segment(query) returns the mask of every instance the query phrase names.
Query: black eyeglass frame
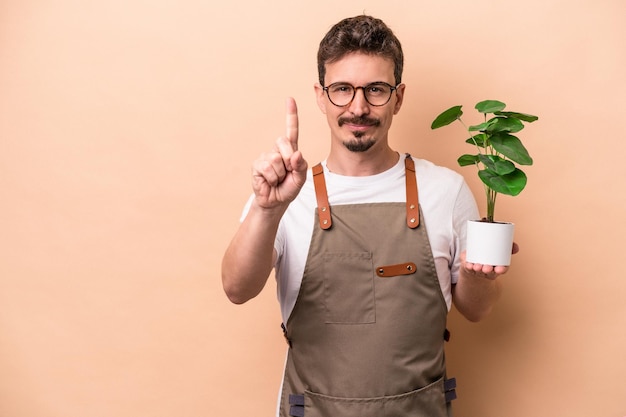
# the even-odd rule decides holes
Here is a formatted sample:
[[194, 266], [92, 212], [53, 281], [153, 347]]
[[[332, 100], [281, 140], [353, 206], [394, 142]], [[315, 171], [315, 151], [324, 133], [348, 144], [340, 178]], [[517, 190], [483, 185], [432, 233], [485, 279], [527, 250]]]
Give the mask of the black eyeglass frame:
[[[330, 102], [334, 105], [338, 107], [345, 107], [350, 105], [353, 101], [356, 95], [357, 90], [359, 89], [363, 90], [364, 97], [368, 104], [375, 107], [380, 107], [388, 104], [392, 96], [394, 91], [396, 91], [400, 84], [393, 86], [385, 82], [377, 81], [368, 84], [364, 86], [353, 86], [352, 84], [345, 82], [339, 82], [333, 83], [327, 86], [322, 87], [323, 91], [325, 91]], [[352, 87], [353, 91], [352, 97], [347, 103], [343, 105], [339, 105], [334, 102], [333, 101], [330, 96], [329, 88], [336, 85], [344, 85]], [[389, 87], [390, 91], [389, 96], [385, 102], [381, 104], [372, 104], [369, 100], [366, 93], [366, 88], [378, 85], [383, 85]]]

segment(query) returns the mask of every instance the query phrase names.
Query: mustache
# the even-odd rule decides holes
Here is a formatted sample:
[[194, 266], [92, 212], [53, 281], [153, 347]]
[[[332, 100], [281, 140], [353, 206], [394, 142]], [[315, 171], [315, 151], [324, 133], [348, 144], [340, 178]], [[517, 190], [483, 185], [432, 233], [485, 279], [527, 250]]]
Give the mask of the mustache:
[[343, 117], [338, 119], [338, 124], [340, 127], [346, 123], [351, 124], [366, 126], [380, 126], [380, 120], [372, 118], [366, 117], [353, 117], [351, 118]]

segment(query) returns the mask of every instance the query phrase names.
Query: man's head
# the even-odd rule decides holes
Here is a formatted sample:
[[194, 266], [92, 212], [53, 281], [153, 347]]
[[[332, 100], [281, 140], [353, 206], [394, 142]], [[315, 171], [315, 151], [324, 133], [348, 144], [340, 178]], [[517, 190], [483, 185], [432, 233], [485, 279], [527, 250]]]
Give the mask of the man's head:
[[382, 21], [368, 16], [359, 16], [343, 20], [334, 26], [322, 40], [318, 54], [319, 74], [320, 82], [315, 84], [318, 106], [326, 116], [331, 132], [331, 151], [344, 148], [352, 152], [378, 154], [388, 148], [388, 132], [392, 123], [393, 116], [399, 112], [402, 104], [405, 87], [401, 82], [403, 55], [399, 41]]
[[320, 43], [317, 57], [318, 65], [319, 83], [325, 86], [326, 65], [338, 61], [348, 54], [356, 52], [366, 54], [379, 56], [391, 60], [394, 64], [394, 76], [396, 85], [401, 83], [403, 67], [403, 52], [399, 41], [388, 26], [382, 20], [369, 16], [362, 15], [342, 20], [332, 27]]

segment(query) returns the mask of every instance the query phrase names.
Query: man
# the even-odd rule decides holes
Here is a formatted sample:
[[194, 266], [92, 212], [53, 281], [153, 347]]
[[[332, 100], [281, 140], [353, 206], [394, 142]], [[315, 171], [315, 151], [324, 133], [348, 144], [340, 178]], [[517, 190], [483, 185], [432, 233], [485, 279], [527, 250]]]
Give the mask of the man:
[[298, 119], [295, 101], [287, 100], [287, 134], [277, 140], [273, 150], [260, 156], [252, 166], [253, 192], [240, 226], [224, 256], [222, 275], [225, 292], [233, 303], [243, 303], [259, 294], [274, 267], [285, 332], [289, 348], [278, 411], [280, 417], [295, 416], [318, 417], [447, 416], [450, 400], [454, 398], [454, 381], [446, 379], [443, 345], [447, 336], [446, 317], [452, 303], [468, 319], [476, 322], [489, 313], [500, 292], [499, 276], [507, 271], [507, 267], [472, 264], [464, 261], [465, 222], [478, 216], [474, 198], [460, 175], [424, 160], [402, 155], [390, 148], [388, 134], [393, 118], [402, 106], [406, 86], [401, 83], [403, 55], [400, 43], [383, 21], [364, 15], [339, 21], [321, 41], [318, 56], [319, 83], [314, 86], [318, 104], [330, 127], [330, 151], [326, 160], [310, 169], [298, 147]]

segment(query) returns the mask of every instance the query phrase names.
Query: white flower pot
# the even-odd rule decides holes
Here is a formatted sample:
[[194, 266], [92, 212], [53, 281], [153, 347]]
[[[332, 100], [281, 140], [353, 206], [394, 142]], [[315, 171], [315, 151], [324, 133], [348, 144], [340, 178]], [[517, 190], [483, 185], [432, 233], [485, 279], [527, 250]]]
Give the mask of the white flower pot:
[[514, 232], [514, 223], [492, 223], [475, 220], [469, 220], [467, 226], [466, 261], [485, 265], [502, 266], [509, 266], [511, 258]]

